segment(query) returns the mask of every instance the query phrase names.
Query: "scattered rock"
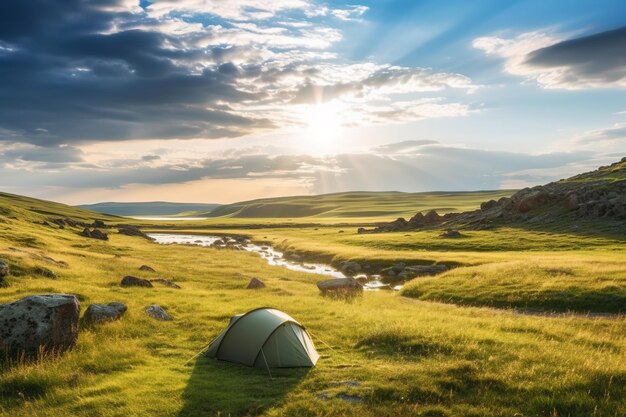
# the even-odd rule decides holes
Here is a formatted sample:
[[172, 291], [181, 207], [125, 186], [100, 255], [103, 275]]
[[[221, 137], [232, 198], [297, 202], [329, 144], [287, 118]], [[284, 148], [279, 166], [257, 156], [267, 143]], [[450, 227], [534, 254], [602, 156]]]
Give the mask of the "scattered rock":
[[9, 275], [10, 275], [10, 269], [7, 263], [4, 263], [6, 262], [0, 260], [0, 278], [3, 278]]
[[98, 229], [89, 230], [88, 226], [87, 228], [86, 226], [81, 233], [82, 236], [94, 239], [103, 240], [108, 240], [108, 235], [100, 230]]
[[172, 317], [161, 307], [155, 304], [153, 304], [148, 307], [145, 311], [149, 316], [158, 320], [168, 321], [172, 320]]
[[118, 232], [121, 234], [129, 236], [135, 236], [142, 237], [148, 240], [153, 240], [149, 236], [139, 229], [138, 227], [130, 225], [120, 225], [122, 226], [118, 226]]
[[41, 352], [48, 353], [60, 353], [72, 348], [75, 344], [78, 336], [80, 303], [74, 295], [60, 294], [48, 294], [29, 296], [8, 304], [0, 304], [0, 357], [16, 357], [23, 354], [29, 357], [35, 356]]
[[404, 269], [406, 271], [414, 276], [435, 275], [446, 271], [450, 268], [446, 265], [442, 264], [436, 264], [434, 265], [418, 265], [408, 266]]
[[121, 286], [126, 287], [134, 286], [141, 287], [153, 287], [152, 283], [148, 280], [131, 276], [125, 276], [121, 281]]
[[458, 230], [451, 229], [449, 229], [440, 234], [440, 237], [445, 238], [459, 238], [463, 237], [463, 233], [462, 235]]
[[105, 228], [107, 227], [105, 223], [101, 220], [94, 220], [93, 224], [92, 222], [92, 227], [95, 228]]
[[580, 204], [578, 195], [575, 193], [571, 193], [567, 195], [564, 203], [565, 207], [569, 210], [574, 210], [578, 209], [579, 205]]
[[153, 268], [147, 265], [143, 265], [139, 267], [139, 269], [140, 271], [153, 272], [153, 273], [156, 272]]
[[253, 277], [250, 281], [246, 288], [249, 289], [257, 289], [264, 288], [267, 286], [261, 280], [255, 277]]
[[489, 210], [493, 208], [498, 206], [499, 204], [498, 202], [492, 199], [486, 202], [481, 203], [480, 208], [483, 211]]
[[105, 304], [91, 304], [87, 309], [83, 317], [86, 322], [95, 324], [104, 322], [118, 320], [127, 311], [127, 307], [125, 304], [116, 302]]
[[181, 289], [181, 287], [177, 284], [172, 281], [162, 278], [158, 278], [156, 279], [151, 279], [150, 282], [157, 283], [173, 288], [177, 289]]
[[58, 278], [58, 275], [53, 271], [43, 267], [36, 267], [33, 272], [36, 274], [47, 278], [54, 279]]
[[341, 278], [337, 279], [334, 279], [317, 282], [317, 286], [322, 293], [325, 293], [331, 291], [345, 290], [352, 291], [362, 291], [363, 287], [358, 281], [353, 278]]
[[357, 262], [350, 261], [346, 261], [341, 264], [341, 270], [344, 274], [349, 275], [353, 275], [359, 273], [362, 269], [361, 265]]

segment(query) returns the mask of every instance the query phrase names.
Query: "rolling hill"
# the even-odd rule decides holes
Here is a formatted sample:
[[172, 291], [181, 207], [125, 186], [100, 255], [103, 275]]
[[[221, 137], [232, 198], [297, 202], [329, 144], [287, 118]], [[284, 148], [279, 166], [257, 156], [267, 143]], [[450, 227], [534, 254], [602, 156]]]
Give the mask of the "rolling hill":
[[331, 218], [354, 218], [383, 217], [405, 215], [409, 213], [413, 214], [416, 209], [434, 209], [442, 213], [463, 211], [477, 208], [484, 201], [509, 196], [514, 192], [510, 190], [498, 190], [494, 191], [405, 193], [401, 192], [349, 192], [310, 196], [299, 196], [272, 198], [247, 201], [221, 206], [209, 212], [200, 215], [210, 217], [259, 218], [283, 218], [306, 217]]

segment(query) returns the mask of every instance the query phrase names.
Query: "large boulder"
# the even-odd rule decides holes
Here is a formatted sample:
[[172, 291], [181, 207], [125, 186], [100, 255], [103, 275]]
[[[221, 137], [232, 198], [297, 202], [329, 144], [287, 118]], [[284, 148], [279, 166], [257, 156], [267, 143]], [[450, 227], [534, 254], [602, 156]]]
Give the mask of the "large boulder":
[[121, 281], [121, 286], [126, 287], [136, 286], [137, 287], [153, 287], [152, 283], [148, 280], [131, 276], [125, 276]]
[[91, 304], [87, 309], [83, 317], [86, 322], [95, 324], [104, 322], [118, 320], [127, 311], [127, 307], [125, 304], [116, 302], [105, 304]]
[[550, 194], [545, 191], [540, 189], [540, 190], [531, 191], [522, 196], [520, 200], [516, 203], [517, 211], [521, 213], [525, 213], [535, 209], [541, 206], [547, 202], [550, 198]]
[[483, 211], [489, 210], [499, 205], [498, 202], [492, 199], [486, 202], [481, 203], [480, 208]]
[[172, 317], [161, 307], [155, 304], [153, 304], [148, 307], [145, 311], [149, 316], [158, 320], [167, 321], [173, 320], [172, 319]]
[[249, 289], [258, 289], [265, 288], [265, 284], [259, 279], [255, 277], [253, 277], [250, 281], [246, 288]]
[[74, 295], [62, 294], [48, 294], [29, 296], [8, 304], [0, 304], [0, 357], [14, 357], [22, 355], [29, 357], [35, 356], [40, 353], [61, 353], [73, 347], [78, 338], [80, 303]]
[[335, 291], [361, 291], [363, 288], [359, 282], [353, 278], [341, 278], [337, 279], [334, 279], [322, 281], [317, 283], [317, 286], [322, 293], [330, 292]]

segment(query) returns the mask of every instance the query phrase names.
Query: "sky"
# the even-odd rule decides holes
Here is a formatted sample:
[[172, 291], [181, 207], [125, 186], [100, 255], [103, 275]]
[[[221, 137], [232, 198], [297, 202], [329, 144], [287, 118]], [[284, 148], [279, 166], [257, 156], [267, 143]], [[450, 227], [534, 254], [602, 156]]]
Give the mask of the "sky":
[[622, 0], [483, 0], [463, 1], [379, 0], [346, 2], [330, 0], [1, 0], [0, 5], [0, 191], [77, 204], [110, 201], [163, 201], [225, 203], [265, 197], [350, 191], [406, 191], [515, 189], [561, 179], [626, 157], [626, 3]]

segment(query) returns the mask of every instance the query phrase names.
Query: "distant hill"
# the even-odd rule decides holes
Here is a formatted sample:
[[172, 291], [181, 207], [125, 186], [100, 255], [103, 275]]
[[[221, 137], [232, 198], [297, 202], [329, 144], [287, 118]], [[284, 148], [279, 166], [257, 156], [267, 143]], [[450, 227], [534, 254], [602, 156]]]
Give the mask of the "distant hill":
[[133, 202], [129, 203], [113, 202], [106, 202], [94, 204], [90, 204], [75, 206], [77, 207], [97, 212], [120, 216], [168, 216], [185, 215], [194, 216], [198, 213], [208, 213], [221, 205], [217, 204], [187, 203], [159, 202]]
[[442, 213], [463, 211], [477, 208], [482, 201], [509, 196], [515, 191], [507, 190], [495, 191], [405, 193], [401, 192], [349, 192], [310, 196], [298, 196], [271, 198], [247, 201], [221, 206], [209, 212], [201, 214], [201, 216], [214, 217], [226, 216], [236, 218], [295, 218], [308, 217], [331, 218], [369, 218], [404, 215], [415, 212], [415, 209], [434, 209]]

